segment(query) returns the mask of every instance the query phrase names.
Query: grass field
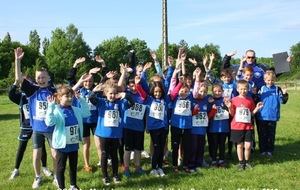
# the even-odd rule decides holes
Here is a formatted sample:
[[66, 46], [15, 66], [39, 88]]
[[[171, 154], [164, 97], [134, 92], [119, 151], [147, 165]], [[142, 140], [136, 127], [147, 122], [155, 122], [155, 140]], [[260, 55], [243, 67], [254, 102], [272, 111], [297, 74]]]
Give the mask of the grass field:
[[[83, 164], [82, 149], [79, 150], [78, 179], [78, 185], [84, 190], [117, 189], [165, 189], [169, 190], [186, 189], [237, 189], [241, 190], [276, 189], [300, 189], [300, 183], [300, 100], [299, 91], [289, 91], [290, 96], [287, 104], [282, 106], [281, 119], [278, 123], [276, 138], [276, 146], [274, 154], [272, 158], [262, 157], [256, 149], [251, 156], [251, 160], [255, 167], [253, 170], [238, 171], [236, 167], [237, 161], [235, 149], [234, 150], [234, 160], [228, 161], [230, 165], [228, 169], [223, 169], [205, 168], [198, 172], [187, 174], [181, 172], [177, 173], [173, 173], [170, 166], [166, 166], [164, 170], [167, 176], [159, 178], [152, 176], [137, 176], [133, 175], [131, 179], [125, 179], [120, 170], [120, 175], [122, 178], [122, 184], [112, 184], [107, 187], [102, 184], [101, 177], [101, 171], [96, 165], [98, 161], [95, 147], [92, 143], [91, 152], [91, 163], [94, 169], [93, 172], [89, 173], [82, 171]], [[0, 138], [0, 158], [1, 168], [0, 178], [2, 179], [0, 183], [0, 189], [11, 189], [15, 190], [22, 189], [30, 189], [34, 178], [34, 174], [32, 164], [32, 144], [30, 140], [20, 168], [21, 175], [10, 182], [9, 178], [12, 170], [14, 169], [15, 157], [18, 145], [19, 125], [19, 117], [18, 106], [10, 102], [6, 96], [2, 95], [0, 98], [0, 125], [1, 129]], [[52, 184], [52, 178], [43, 177], [43, 183], [40, 189], [46, 189], [53, 190], [57, 189]], [[143, 158], [143, 167], [149, 174], [150, 168], [150, 159]], [[145, 149], [149, 151], [149, 135], [146, 133], [146, 142]], [[52, 170], [52, 161], [48, 152], [48, 166]], [[68, 172], [66, 172], [66, 186], [69, 186]], [[207, 161], [208, 156], [206, 152]], [[47, 149], [49, 153], [48, 145]]]

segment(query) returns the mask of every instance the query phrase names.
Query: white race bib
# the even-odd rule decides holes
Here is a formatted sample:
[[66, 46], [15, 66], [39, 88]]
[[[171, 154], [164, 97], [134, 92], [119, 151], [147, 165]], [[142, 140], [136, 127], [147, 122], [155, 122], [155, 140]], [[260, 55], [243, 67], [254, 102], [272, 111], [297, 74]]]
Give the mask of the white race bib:
[[191, 102], [188, 100], [177, 100], [176, 103], [174, 110], [174, 114], [178, 115], [189, 116], [191, 115]]
[[48, 104], [47, 101], [36, 101], [36, 118], [40, 119], [44, 119], [45, 117]]
[[232, 93], [233, 89], [229, 89], [231, 88], [227, 89], [224, 89], [223, 93], [223, 97], [225, 97], [229, 99], [230, 100], [232, 96]]
[[28, 104], [24, 104], [22, 107], [22, 108], [24, 115], [25, 119], [29, 119], [29, 105]]
[[214, 117], [214, 120], [222, 120], [229, 119], [229, 112], [221, 107], [222, 106], [217, 106], [217, 111]]
[[165, 106], [161, 103], [156, 102], [152, 102], [151, 106], [150, 107], [150, 111], [149, 116], [155, 118], [155, 119], [164, 120], [164, 116]]
[[131, 107], [132, 108], [126, 110], [127, 112], [127, 117], [130, 117], [136, 119], [143, 120], [146, 106], [142, 104], [136, 103], [135, 104], [135, 105]]
[[192, 123], [193, 127], [208, 127], [208, 117], [206, 112], [198, 112], [197, 114], [192, 117]]
[[66, 126], [66, 143], [69, 144], [77, 144], [79, 141], [79, 130], [78, 125], [75, 125], [71, 126]]
[[106, 110], [104, 116], [104, 126], [109, 127], [118, 127], [119, 125], [119, 111], [117, 110]]
[[251, 114], [249, 109], [247, 108], [238, 107], [237, 106], [235, 115], [236, 117], [236, 122], [247, 123], [251, 123]]

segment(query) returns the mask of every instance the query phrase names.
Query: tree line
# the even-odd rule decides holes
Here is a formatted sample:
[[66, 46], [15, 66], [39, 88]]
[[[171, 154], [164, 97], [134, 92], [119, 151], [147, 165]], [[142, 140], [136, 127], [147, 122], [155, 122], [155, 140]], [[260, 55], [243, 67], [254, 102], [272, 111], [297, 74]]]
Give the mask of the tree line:
[[[150, 53], [150, 49], [145, 41], [137, 38], [129, 41], [125, 36], [118, 36], [102, 41], [93, 51], [83, 38], [83, 34], [71, 23], [65, 30], [57, 28], [53, 31], [50, 39], [44, 38], [42, 42], [36, 30], [30, 31], [28, 44], [20, 44], [20, 42], [12, 41], [9, 32], [0, 42], [0, 89], [7, 89], [14, 81], [14, 49], [21, 46], [25, 54], [22, 63], [22, 70], [26, 75], [34, 76], [35, 70], [39, 68], [44, 67], [48, 69], [54, 83], [65, 83], [67, 73], [77, 58], [82, 57], [86, 58], [85, 64], [79, 66], [78, 76], [88, 71], [92, 68], [101, 66], [94, 59], [95, 55], [99, 55], [104, 59], [109, 70], [118, 72], [119, 64], [129, 62], [128, 52], [134, 48], [138, 64], [144, 64], [152, 60]], [[213, 73], [217, 75], [221, 72], [222, 60], [219, 46], [212, 44], [206, 44], [202, 47], [198, 45], [194, 45], [190, 47], [186, 41], [182, 40], [178, 44], [172, 43], [168, 43], [168, 54], [176, 59], [180, 47], [184, 47], [186, 53], [188, 58], [194, 58], [198, 61], [198, 65], [204, 69], [201, 63], [203, 55], [209, 55], [212, 51], [215, 55], [214, 66]], [[299, 69], [296, 63], [300, 61], [300, 42], [291, 47], [290, 51], [293, 58], [291, 63], [292, 71], [296, 73]], [[272, 67], [274, 63], [272, 58], [258, 58], [257, 62], [266, 64]], [[162, 43], [155, 51], [159, 60], [162, 60]], [[193, 73], [194, 66], [190, 63], [186, 65], [188, 73]], [[239, 63], [239, 58], [233, 58], [232, 63]], [[154, 69], [150, 69], [148, 75], [150, 76], [154, 74]]]

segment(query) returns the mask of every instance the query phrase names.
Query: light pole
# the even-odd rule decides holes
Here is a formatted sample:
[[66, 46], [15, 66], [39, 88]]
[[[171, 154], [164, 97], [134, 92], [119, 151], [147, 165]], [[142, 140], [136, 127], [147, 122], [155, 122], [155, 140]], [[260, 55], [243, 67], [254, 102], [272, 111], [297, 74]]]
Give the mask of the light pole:
[[163, 68], [167, 68], [165, 67], [169, 64], [167, 64], [168, 50], [168, 33], [167, 16], [167, 0], [162, 0], [162, 52], [162, 64]]

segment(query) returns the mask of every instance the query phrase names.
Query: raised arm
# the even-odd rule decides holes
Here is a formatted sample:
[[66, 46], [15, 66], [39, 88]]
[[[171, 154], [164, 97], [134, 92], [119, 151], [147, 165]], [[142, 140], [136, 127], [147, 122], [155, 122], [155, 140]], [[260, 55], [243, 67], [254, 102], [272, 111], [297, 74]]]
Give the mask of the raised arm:
[[158, 74], [163, 77], [163, 74], [161, 66], [157, 58], [156, 52], [152, 50], [150, 52], [151, 57], [153, 58], [155, 67], [157, 74]]
[[15, 81], [19, 82], [17, 83], [22, 83], [23, 81], [23, 79], [21, 71], [21, 61], [24, 56], [24, 53], [21, 47], [17, 47], [19, 48], [14, 49], [15, 59]]

